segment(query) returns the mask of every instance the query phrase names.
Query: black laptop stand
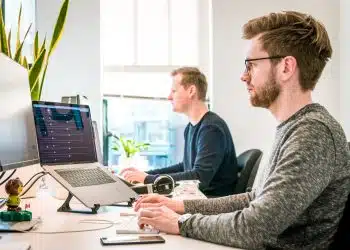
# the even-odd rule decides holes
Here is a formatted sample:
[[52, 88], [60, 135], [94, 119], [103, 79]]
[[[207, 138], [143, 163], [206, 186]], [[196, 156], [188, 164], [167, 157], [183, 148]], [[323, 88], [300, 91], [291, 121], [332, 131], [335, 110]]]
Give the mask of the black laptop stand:
[[[92, 210], [91, 211], [87, 210], [72, 210], [69, 204], [72, 198], [73, 198], [73, 195], [70, 191], [65, 201], [62, 205], [63, 206], [59, 207], [57, 211], [60, 212], [80, 213], [87, 214], [97, 214], [98, 209], [100, 208], [100, 204], [94, 204], [94, 208], [88, 208]], [[112, 204], [110, 205], [113, 206], [119, 206], [128, 207], [132, 207], [132, 205], [135, 200], [134, 198], [130, 198], [130, 200], [125, 205], [120, 203]]]
[[70, 205], [69, 204], [73, 196], [71, 192], [69, 192], [68, 196], [65, 201], [62, 205], [57, 211], [60, 212], [67, 212], [76, 213], [93, 214], [97, 214], [97, 212], [100, 207], [100, 205], [98, 204], [94, 204], [94, 208], [90, 208], [91, 210], [92, 211], [79, 210], [75, 210], [71, 209]]

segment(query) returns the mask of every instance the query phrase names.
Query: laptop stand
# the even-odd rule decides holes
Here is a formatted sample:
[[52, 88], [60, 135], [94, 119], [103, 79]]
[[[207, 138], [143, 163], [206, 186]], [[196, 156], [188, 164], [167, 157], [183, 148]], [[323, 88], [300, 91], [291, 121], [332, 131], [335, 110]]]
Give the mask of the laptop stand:
[[68, 196], [64, 203], [62, 205], [57, 211], [60, 212], [67, 212], [76, 213], [93, 214], [97, 214], [97, 212], [100, 207], [100, 205], [98, 204], [94, 204], [94, 208], [91, 208], [91, 211], [81, 210], [75, 210], [71, 209], [69, 204], [73, 196], [71, 192], [69, 192]]
[[126, 203], [115, 203], [110, 205], [110, 206], [125, 207], [132, 207], [132, 205], [135, 201], [135, 198], [130, 198], [130, 200]]

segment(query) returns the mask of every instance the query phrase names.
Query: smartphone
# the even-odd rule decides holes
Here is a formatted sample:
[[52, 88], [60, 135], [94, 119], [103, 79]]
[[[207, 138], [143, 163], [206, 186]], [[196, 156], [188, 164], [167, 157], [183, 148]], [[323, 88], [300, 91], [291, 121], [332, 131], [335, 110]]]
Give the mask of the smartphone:
[[162, 237], [158, 235], [147, 235], [141, 236], [137, 235], [117, 235], [119, 236], [111, 237], [104, 237], [100, 238], [101, 244], [104, 245], [118, 245], [137, 244], [144, 244], [161, 243], [165, 243], [165, 239]]

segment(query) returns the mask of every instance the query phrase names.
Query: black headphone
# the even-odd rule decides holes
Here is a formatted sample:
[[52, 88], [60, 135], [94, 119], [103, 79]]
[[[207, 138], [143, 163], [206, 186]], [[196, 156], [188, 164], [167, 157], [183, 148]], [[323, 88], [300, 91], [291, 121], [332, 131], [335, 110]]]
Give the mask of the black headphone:
[[145, 194], [156, 193], [166, 195], [170, 194], [174, 189], [175, 185], [175, 182], [173, 178], [169, 175], [163, 174], [165, 175], [159, 175], [155, 180], [153, 184], [147, 184], [139, 186], [139, 185], [134, 186], [130, 187], [138, 194]]

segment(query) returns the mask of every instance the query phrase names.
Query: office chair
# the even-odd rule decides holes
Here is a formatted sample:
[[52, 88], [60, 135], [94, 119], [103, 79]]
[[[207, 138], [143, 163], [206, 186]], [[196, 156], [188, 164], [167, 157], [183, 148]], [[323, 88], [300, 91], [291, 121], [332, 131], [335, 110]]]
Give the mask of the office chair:
[[235, 184], [234, 194], [243, 193], [251, 190], [257, 171], [262, 155], [262, 151], [258, 149], [250, 149], [240, 154], [237, 158], [237, 163], [239, 168], [240, 168], [238, 176], [239, 176], [236, 185]]
[[[349, 193], [348, 198], [344, 211], [343, 216], [340, 221], [334, 240], [331, 245], [329, 249], [350, 249], [350, 195]], [[349, 150], [350, 148], [350, 142], [348, 142]]]

